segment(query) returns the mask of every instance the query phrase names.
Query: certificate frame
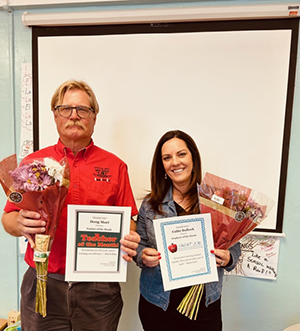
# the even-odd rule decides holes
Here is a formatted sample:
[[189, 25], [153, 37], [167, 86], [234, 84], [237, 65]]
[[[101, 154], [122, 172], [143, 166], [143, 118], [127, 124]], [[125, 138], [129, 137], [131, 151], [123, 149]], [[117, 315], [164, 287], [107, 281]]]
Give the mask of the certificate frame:
[[67, 240], [66, 269], [65, 280], [70, 281], [87, 282], [91, 281], [104, 282], [125, 282], [127, 275], [127, 262], [122, 258], [122, 254], [120, 240], [125, 234], [129, 233], [130, 227], [131, 207], [111, 206], [85, 205], [68, 205], [68, 223]]
[[218, 276], [215, 255], [210, 251], [214, 249], [214, 246], [210, 214], [199, 214], [195, 215], [180, 216], [158, 219], [153, 221], [158, 250], [162, 255], [160, 262], [163, 284], [165, 291], [178, 288], [215, 281], [218, 281]]

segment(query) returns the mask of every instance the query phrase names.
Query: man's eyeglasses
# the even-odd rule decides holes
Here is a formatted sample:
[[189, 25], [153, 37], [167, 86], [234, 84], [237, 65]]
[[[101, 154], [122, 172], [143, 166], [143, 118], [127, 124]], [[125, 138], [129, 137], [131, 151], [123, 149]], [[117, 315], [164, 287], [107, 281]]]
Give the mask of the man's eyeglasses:
[[56, 109], [60, 115], [61, 116], [66, 118], [70, 117], [73, 111], [73, 109], [75, 109], [78, 116], [78, 117], [82, 118], [86, 118], [90, 116], [91, 112], [95, 112], [93, 109], [85, 106], [71, 106], [63, 105], [59, 105], [55, 107], [55, 111]]

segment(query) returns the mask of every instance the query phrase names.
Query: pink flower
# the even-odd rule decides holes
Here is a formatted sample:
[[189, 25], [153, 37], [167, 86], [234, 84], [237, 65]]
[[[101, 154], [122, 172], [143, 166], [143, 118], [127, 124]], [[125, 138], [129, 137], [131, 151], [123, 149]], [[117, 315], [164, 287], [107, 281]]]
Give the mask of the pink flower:
[[24, 192], [31, 191], [41, 191], [54, 184], [55, 182], [54, 178], [48, 174], [48, 172], [45, 167], [44, 163], [39, 161], [29, 164], [24, 164], [18, 167], [13, 171], [10, 172], [11, 175], [14, 181], [14, 189], [19, 190]]
[[247, 217], [252, 219], [253, 220], [258, 216], [263, 216], [263, 213], [260, 207], [252, 198], [247, 196], [243, 191], [240, 192], [236, 189], [232, 189], [229, 187], [225, 187], [215, 191], [215, 195], [216, 195], [224, 199], [223, 206], [235, 211], [240, 211], [244, 212]]

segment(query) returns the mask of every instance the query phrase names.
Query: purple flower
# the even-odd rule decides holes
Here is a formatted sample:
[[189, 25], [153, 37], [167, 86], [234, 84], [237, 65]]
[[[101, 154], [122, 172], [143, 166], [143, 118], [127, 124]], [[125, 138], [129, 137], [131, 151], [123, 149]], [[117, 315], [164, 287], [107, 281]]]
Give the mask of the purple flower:
[[43, 162], [35, 161], [34, 163], [28, 164], [24, 164], [20, 166], [10, 173], [13, 179], [14, 183], [13, 182], [14, 189], [25, 192], [30, 191], [40, 191], [45, 189], [49, 186], [54, 185], [55, 181], [54, 177], [50, 176], [47, 171]]

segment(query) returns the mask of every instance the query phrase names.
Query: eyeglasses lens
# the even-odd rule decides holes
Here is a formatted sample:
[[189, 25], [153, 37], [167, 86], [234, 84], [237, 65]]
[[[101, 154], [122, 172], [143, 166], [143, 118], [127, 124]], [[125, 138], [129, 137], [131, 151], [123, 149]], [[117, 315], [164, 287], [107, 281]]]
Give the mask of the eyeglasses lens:
[[77, 107], [61, 106], [57, 106], [57, 109], [59, 113], [62, 117], [70, 117], [74, 109], [75, 110], [76, 110], [77, 115], [81, 118], [86, 118], [90, 115], [91, 109], [87, 107], [81, 106]]

